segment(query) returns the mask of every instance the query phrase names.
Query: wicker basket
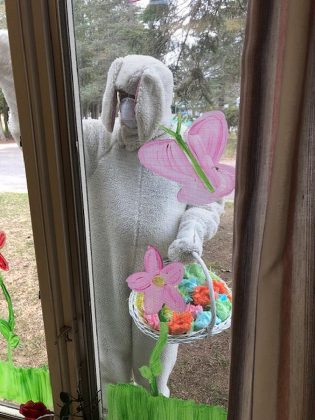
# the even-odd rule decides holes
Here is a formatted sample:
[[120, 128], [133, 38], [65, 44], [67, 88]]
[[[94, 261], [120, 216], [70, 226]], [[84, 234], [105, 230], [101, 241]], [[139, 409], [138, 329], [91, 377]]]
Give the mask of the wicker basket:
[[[208, 337], [219, 333], [230, 327], [231, 323], [231, 315], [224, 321], [219, 324], [215, 324], [216, 320], [216, 315], [215, 298], [212, 279], [206, 265], [202, 259], [197, 253], [193, 253], [193, 256], [203, 269], [208, 283], [210, 295], [211, 322], [209, 326], [200, 330], [178, 335], [168, 335], [168, 342], [173, 344], [188, 343]], [[157, 340], [159, 337], [159, 332], [150, 327], [139, 312], [136, 302], [138, 293], [133, 291], [132, 291], [129, 298], [129, 312], [138, 328], [145, 334]], [[225, 286], [229, 292], [230, 290], [224, 282]]]

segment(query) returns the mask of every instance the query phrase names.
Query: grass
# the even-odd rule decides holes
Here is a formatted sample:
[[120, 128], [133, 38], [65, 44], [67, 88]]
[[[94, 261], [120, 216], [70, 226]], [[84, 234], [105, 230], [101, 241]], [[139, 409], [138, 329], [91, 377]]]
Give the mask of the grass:
[[[20, 338], [20, 345], [14, 350], [13, 357], [14, 362], [20, 366], [27, 367], [38, 367], [47, 364], [47, 360], [44, 331], [41, 306], [39, 298], [39, 292], [33, 239], [29, 208], [28, 197], [27, 193], [0, 193], [0, 229], [6, 232], [7, 240], [5, 247], [1, 251], [10, 264], [10, 271], [3, 273], [5, 283], [13, 302], [16, 324], [15, 332]], [[0, 318], [7, 319], [8, 315], [7, 305], [3, 296], [1, 294], [0, 299]], [[6, 341], [0, 336], [0, 360], [6, 360]]]

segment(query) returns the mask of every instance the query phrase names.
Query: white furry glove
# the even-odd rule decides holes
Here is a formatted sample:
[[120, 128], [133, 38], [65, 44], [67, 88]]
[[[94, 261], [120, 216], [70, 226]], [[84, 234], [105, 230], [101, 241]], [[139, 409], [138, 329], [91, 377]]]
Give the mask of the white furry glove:
[[201, 207], [191, 207], [186, 210], [181, 219], [177, 237], [170, 246], [168, 250], [168, 255], [171, 261], [180, 261], [184, 263], [191, 262], [193, 259], [191, 254], [196, 251], [201, 257], [203, 249], [203, 240], [209, 240], [216, 234], [220, 221], [220, 216], [224, 210], [224, 203], [222, 199], [221, 201], [209, 204], [209, 205]]

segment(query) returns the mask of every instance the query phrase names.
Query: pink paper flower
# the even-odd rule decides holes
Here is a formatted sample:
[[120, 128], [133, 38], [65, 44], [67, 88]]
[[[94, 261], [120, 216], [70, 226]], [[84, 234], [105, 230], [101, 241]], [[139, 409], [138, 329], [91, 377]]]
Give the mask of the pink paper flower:
[[135, 291], [144, 293], [144, 310], [148, 315], [158, 313], [164, 303], [171, 309], [178, 312], [183, 312], [185, 309], [185, 304], [184, 300], [175, 286], [179, 284], [183, 278], [184, 270], [183, 264], [176, 262], [168, 264], [163, 267], [163, 261], [157, 249], [152, 246], [148, 246], [144, 259], [144, 265], [145, 271], [132, 274], [127, 279], [128, 286]]
[[144, 313], [144, 318], [152, 328], [159, 331], [160, 329], [160, 322], [158, 314], [148, 314]]

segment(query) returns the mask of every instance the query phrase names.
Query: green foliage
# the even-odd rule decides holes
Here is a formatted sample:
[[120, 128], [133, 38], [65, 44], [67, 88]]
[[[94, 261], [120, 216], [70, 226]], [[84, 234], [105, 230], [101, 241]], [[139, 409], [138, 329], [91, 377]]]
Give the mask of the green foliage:
[[74, 0], [74, 7], [75, 30], [77, 43], [77, 54], [79, 73], [82, 112], [86, 116], [98, 117], [101, 109], [101, 102], [106, 82], [106, 75], [109, 67], [113, 60], [117, 57], [139, 52], [138, 40], [141, 36], [144, 30], [143, 24], [141, 23], [137, 12], [137, 8], [128, 4], [128, 2], [119, 0], [108, 0], [105, 2], [102, 0]]
[[220, 108], [226, 103], [234, 102], [239, 95], [240, 71], [240, 62], [243, 43], [243, 36], [246, 12], [245, 6], [240, 1], [230, 0], [223, 1], [214, 0], [210, 1], [191, 1], [189, 17], [184, 27], [188, 41], [191, 37], [194, 41], [190, 46], [189, 42], [181, 43], [177, 62], [173, 67], [175, 75], [175, 81], [177, 101], [182, 104], [194, 114]]

